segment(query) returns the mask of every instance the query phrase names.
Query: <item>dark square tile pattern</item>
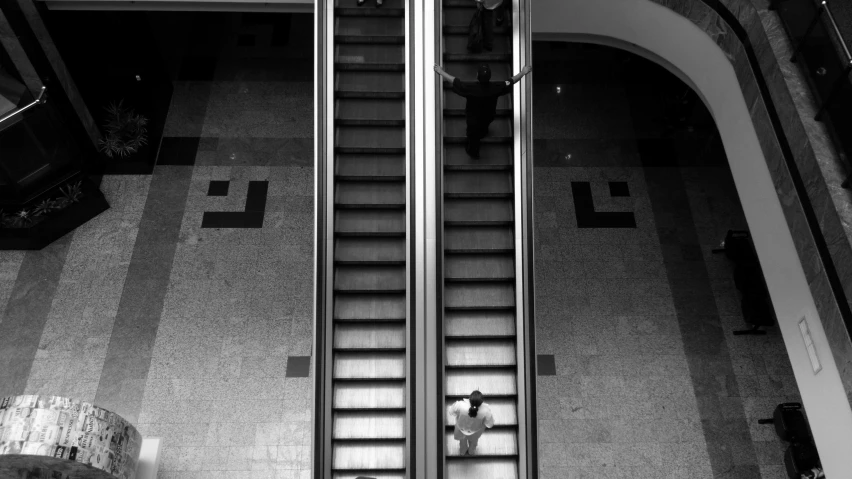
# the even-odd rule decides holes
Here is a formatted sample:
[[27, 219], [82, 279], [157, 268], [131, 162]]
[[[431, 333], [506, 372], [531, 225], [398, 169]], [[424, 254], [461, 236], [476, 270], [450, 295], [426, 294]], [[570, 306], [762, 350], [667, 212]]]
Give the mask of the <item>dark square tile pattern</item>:
[[207, 196], [227, 196], [230, 182], [228, 181], [218, 181], [214, 180], [210, 181]]
[[198, 150], [200, 137], [164, 137], [161, 144], [157, 160], [157, 165], [186, 166], [191, 166], [195, 164], [195, 160]]
[[310, 356], [289, 356], [288, 359], [287, 366], [286, 377], [308, 377], [310, 368]]
[[555, 359], [554, 355], [539, 354], [537, 364], [538, 372], [537, 370], [539, 376], [552, 376], [556, 375]]
[[611, 197], [629, 197], [630, 195], [628, 184], [627, 182], [611, 181], [609, 184], [610, 193]]
[[249, 181], [245, 210], [242, 212], [204, 212], [202, 220], [201, 228], [262, 228], [268, 191], [268, 181]]
[[633, 212], [599, 212], [595, 211], [590, 182], [571, 182], [571, 187], [573, 196], [577, 225], [578, 228], [636, 228], [635, 216]]

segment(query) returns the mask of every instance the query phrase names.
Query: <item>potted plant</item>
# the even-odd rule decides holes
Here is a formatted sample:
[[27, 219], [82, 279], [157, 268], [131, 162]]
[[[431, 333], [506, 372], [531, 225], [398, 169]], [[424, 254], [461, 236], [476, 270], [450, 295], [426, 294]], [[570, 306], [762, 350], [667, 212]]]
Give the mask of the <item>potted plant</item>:
[[86, 178], [78, 181], [66, 183], [41, 200], [29, 205], [16, 206], [11, 214], [0, 209], [0, 250], [19, 249], [40, 249], [109, 208], [100, 190]]
[[138, 152], [148, 141], [146, 126], [149, 120], [134, 110], [123, 106], [123, 99], [117, 103], [113, 102], [106, 108], [107, 114], [105, 126], [105, 136], [99, 140], [99, 150], [111, 159], [116, 157], [124, 159]]

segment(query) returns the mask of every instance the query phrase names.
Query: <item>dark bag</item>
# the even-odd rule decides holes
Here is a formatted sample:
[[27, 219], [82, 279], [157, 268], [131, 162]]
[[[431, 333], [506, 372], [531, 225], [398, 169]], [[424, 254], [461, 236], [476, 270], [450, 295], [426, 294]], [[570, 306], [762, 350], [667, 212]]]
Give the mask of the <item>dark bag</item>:
[[467, 50], [473, 53], [480, 53], [483, 48], [483, 30], [482, 32], [483, 16], [481, 10], [477, 9], [472, 18], [469, 25]]

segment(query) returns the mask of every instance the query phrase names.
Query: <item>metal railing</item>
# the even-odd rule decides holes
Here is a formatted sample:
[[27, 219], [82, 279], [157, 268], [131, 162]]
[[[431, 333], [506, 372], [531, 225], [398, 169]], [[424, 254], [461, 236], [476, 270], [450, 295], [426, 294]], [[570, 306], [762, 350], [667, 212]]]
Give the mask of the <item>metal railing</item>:
[[4, 115], [0, 119], [0, 127], [2, 127], [2, 123], [33, 108], [38, 105], [45, 103], [47, 100], [45, 97], [46, 87], [42, 86], [36, 99], [30, 103]]

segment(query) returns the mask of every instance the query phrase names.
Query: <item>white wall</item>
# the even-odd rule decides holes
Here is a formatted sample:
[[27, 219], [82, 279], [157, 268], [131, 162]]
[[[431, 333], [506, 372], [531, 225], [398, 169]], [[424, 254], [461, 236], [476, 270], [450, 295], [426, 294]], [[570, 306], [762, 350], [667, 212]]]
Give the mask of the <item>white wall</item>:
[[[831, 479], [845, 479], [852, 476], [852, 414], [798, 257], [732, 65], [718, 46], [694, 24], [670, 10], [647, 0], [536, 0], [533, 6], [532, 25], [535, 37], [561, 38], [570, 41], [593, 41], [625, 47], [654, 60], [664, 59], [663, 65], [675, 71], [698, 91], [716, 120], [777, 314], [780, 327], [827, 476]], [[817, 375], [813, 373], [797, 323], [805, 315], [823, 367]]]

